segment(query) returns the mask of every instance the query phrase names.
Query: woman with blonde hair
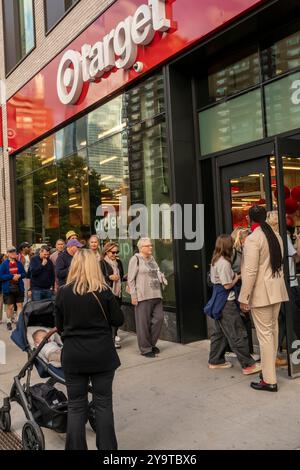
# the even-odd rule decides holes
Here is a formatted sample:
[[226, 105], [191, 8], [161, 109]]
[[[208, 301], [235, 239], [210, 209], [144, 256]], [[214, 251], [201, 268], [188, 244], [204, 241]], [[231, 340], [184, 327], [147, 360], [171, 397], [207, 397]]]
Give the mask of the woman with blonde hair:
[[248, 236], [250, 232], [248, 228], [242, 227], [238, 227], [232, 232], [231, 237], [233, 241], [233, 249], [232, 264], [232, 268], [235, 273], [240, 274], [241, 272], [241, 266], [242, 258], [243, 246], [247, 237]]
[[101, 272], [99, 264], [93, 252], [87, 249], [79, 252], [75, 255], [72, 261], [66, 285], [59, 290], [55, 303], [57, 328], [62, 337], [63, 343], [62, 363], [65, 375], [68, 398], [68, 420], [66, 450], [87, 450], [86, 433], [85, 429], [88, 409], [88, 386], [91, 381], [93, 390], [93, 399], [96, 415], [96, 442], [98, 450], [117, 450], [117, 443], [114, 426], [112, 399], [112, 385], [116, 369], [120, 366], [120, 361], [113, 344], [111, 326], [121, 326], [124, 320], [122, 312], [112, 293], [108, 288]]
[[95, 255], [98, 262], [100, 262], [101, 258], [100, 247], [99, 240], [97, 236], [98, 235], [92, 235], [89, 240], [88, 243], [88, 247]]

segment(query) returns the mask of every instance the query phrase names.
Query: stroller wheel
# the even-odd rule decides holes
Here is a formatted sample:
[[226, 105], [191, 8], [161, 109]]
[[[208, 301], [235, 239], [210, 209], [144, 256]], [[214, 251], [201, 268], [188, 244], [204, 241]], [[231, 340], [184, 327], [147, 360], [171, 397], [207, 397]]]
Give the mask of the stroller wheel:
[[93, 401], [92, 400], [89, 404], [88, 413], [88, 420], [91, 427], [94, 432], [96, 432], [96, 422], [95, 409]]
[[22, 442], [24, 450], [28, 450], [32, 451], [35, 450], [42, 451], [40, 450], [45, 450], [45, 443], [44, 436], [42, 432], [40, 427], [34, 422], [30, 421], [27, 421], [23, 427], [22, 432]]
[[6, 411], [1, 411], [0, 409], [0, 429], [4, 432], [10, 432], [11, 428], [11, 419], [10, 412]]

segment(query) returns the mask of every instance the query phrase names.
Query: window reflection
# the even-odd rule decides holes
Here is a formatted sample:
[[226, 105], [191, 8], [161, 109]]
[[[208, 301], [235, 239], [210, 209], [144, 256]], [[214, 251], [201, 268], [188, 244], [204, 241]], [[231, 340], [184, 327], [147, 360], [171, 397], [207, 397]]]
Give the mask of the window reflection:
[[[277, 76], [290, 70], [292, 70], [300, 66], [300, 31], [298, 31], [276, 42], [268, 48], [262, 51], [262, 65], [263, 79], [266, 80]], [[298, 23], [298, 30], [300, 25]]]
[[49, 166], [25, 178], [18, 180], [17, 185], [17, 207], [18, 235], [19, 241], [26, 240], [32, 243], [41, 243], [50, 240], [56, 240], [59, 235], [58, 191], [58, 182], [56, 168], [55, 166]]
[[124, 95], [121, 95], [93, 111], [87, 116], [88, 126], [87, 134], [88, 144], [92, 144], [100, 140], [120, 132], [126, 127], [126, 119]]
[[60, 227], [60, 231], [63, 237], [71, 229], [78, 233], [82, 239], [87, 239], [90, 231], [90, 209], [89, 202], [88, 179], [88, 168], [86, 155], [86, 151], [82, 151], [77, 154], [59, 161], [57, 166], [59, 183], [58, 189], [59, 205]]
[[6, 72], [9, 72], [35, 47], [34, 27], [33, 0], [3, 0], [3, 14], [4, 26], [5, 52]]
[[233, 99], [227, 102], [223, 102], [213, 107], [199, 113], [201, 153], [203, 155], [257, 140], [263, 137], [263, 126], [261, 104], [261, 90], [256, 90]]
[[[145, 204], [149, 210], [152, 204], [170, 204], [168, 157], [166, 149], [166, 131], [164, 111], [163, 78], [159, 75], [149, 79], [141, 85], [119, 96], [23, 152], [16, 157], [17, 189], [17, 227], [18, 243], [25, 240], [36, 242], [48, 237], [53, 246], [57, 238], [64, 237], [69, 230], [77, 231], [81, 239], [87, 240], [91, 233], [95, 233], [100, 218], [96, 215], [99, 205], [108, 208], [101, 221], [108, 223], [107, 216], [109, 208], [114, 208], [117, 218], [121, 215], [120, 197], [126, 196], [128, 209], [131, 204]], [[175, 296], [172, 234], [170, 229], [168, 238], [154, 241], [154, 254], [169, 280], [169, 284], [164, 294], [167, 305], [175, 306]], [[130, 238], [118, 240], [118, 224], [116, 237], [120, 247], [120, 255], [126, 272], [131, 257], [137, 244]], [[121, 214], [129, 225], [131, 221], [128, 215]], [[163, 235], [161, 219], [160, 234]], [[113, 225], [117, 225], [117, 220], [113, 220]]]
[[232, 62], [232, 61], [227, 65], [220, 66], [219, 63], [215, 69], [209, 70], [207, 75], [200, 81], [199, 100], [199, 107], [203, 107], [213, 103], [254, 86], [260, 82], [260, 64], [258, 52], [251, 53], [253, 54], [245, 55], [239, 60]]
[[47, 31], [53, 27], [75, 4], [79, 2], [79, 0], [44, 0], [44, 2], [46, 13], [46, 27]]
[[85, 148], [87, 145], [87, 136], [86, 131], [87, 121], [86, 123], [87, 118], [84, 117], [70, 124], [56, 133], [54, 138], [55, 138], [54, 144], [55, 146], [55, 153], [57, 160], [75, 153], [82, 148]]

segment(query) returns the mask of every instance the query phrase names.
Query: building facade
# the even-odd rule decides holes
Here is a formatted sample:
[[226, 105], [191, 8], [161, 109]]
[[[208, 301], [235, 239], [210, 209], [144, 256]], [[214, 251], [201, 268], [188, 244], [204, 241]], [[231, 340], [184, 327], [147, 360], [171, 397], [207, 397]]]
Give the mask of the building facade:
[[[0, 12], [2, 17], [1, 46], [2, 141], [0, 213], [1, 219], [1, 248], [26, 240], [32, 243], [52, 242], [73, 228], [83, 240], [105, 228], [112, 229], [123, 212], [122, 197], [135, 207], [146, 206], [190, 205], [196, 221], [196, 207], [204, 206], [204, 244], [187, 251], [187, 243], [197, 240], [192, 228], [181, 237], [175, 237], [175, 226], [169, 236], [161, 235], [154, 243], [154, 253], [169, 281], [164, 293], [165, 317], [163, 338], [186, 343], [207, 337], [207, 323], [201, 312], [209, 292], [205, 281], [216, 235], [247, 224], [246, 214], [251, 204], [258, 203], [279, 211], [280, 227], [287, 249], [286, 223], [298, 232], [300, 228], [300, 143], [300, 13], [296, 2], [245, 0], [241, 1], [199, 0], [61, 1], [25, 0], [21, 2], [2, 1]], [[300, 339], [298, 309], [292, 300], [285, 306], [290, 375], [297, 375], [299, 367], [291, 358], [296, 351], [295, 340]], [[136, 247], [136, 240], [117, 233], [115, 237], [120, 242], [120, 255], [126, 267]], [[298, 277], [290, 275], [289, 258], [285, 256], [286, 284], [295, 286]], [[128, 301], [126, 312], [127, 328], [134, 330], [133, 313]], [[166, 229], [166, 219], [161, 219], [161, 230]]]

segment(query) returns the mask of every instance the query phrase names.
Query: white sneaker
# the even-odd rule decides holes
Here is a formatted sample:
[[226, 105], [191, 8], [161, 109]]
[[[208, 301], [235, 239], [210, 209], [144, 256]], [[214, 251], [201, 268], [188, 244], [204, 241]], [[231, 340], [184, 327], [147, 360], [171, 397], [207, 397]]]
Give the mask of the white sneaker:
[[211, 369], [227, 369], [232, 367], [232, 364], [229, 362], [224, 362], [226, 363], [218, 364], [208, 364], [208, 368]]
[[117, 336], [114, 338], [116, 343], [120, 343], [121, 342], [121, 338], [118, 336]]
[[227, 352], [224, 354], [228, 357], [235, 358], [237, 357], [236, 353], [232, 352]]

